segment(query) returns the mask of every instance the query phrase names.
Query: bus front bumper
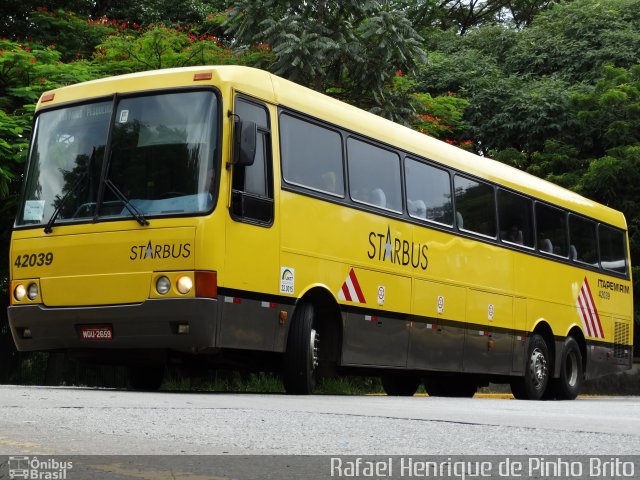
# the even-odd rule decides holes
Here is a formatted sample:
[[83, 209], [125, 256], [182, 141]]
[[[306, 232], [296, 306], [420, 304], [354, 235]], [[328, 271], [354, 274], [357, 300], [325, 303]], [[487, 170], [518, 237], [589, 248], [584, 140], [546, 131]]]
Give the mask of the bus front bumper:
[[[18, 351], [37, 351], [83, 349], [164, 349], [188, 352], [194, 352], [215, 346], [215, 336], [218, 308], [218, 301], [214, 299], [196, 298], [187, 299], [151, 299], [139, 304], [118, 305], [112, 306], [66, 307], [49, 308], [42, 305], [30, 305], [12, 306], [8, 308], [9, 325]], [[83, 338], [82, 330], [101, 327], [111, 331], [111, 339], [99, 338], [88, 340]]]

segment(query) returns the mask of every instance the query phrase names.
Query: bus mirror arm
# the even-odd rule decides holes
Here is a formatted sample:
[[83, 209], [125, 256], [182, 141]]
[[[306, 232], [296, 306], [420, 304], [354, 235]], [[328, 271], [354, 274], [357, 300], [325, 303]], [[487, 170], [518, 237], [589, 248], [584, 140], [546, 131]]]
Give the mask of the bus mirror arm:
[[254, 162], [256, 152], [257, 130], [257, 126], [255, 122], [246, 120], [242, 121], [236, 118], [234, 124], [234, 150], [233, 165], [244, 166], [251, 166]]

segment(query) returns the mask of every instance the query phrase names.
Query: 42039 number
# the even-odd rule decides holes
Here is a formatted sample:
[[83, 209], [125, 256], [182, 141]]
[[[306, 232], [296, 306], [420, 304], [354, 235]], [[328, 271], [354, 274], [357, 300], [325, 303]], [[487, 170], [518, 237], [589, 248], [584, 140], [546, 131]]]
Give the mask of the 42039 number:
[[54, 257], [52, 252], [48, 252], [44, 253], [39, 253], [18, 255], [13, 265], [17, 268], [23, 268], [41, 266], [48, 266], [52, 264]]

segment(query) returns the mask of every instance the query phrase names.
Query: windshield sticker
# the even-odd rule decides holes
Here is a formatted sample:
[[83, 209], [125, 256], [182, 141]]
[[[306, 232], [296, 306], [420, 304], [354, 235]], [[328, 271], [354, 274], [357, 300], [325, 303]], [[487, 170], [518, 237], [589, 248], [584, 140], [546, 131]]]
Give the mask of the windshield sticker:
[[129, 110], [123, 110], [120, 112], [119, 123], [127, 123], [129, 114]]
[[25, 203], [23, 218], [24, 221], [33, 221], [42, 222], [44, 214], [45, 200], [27, 200]]

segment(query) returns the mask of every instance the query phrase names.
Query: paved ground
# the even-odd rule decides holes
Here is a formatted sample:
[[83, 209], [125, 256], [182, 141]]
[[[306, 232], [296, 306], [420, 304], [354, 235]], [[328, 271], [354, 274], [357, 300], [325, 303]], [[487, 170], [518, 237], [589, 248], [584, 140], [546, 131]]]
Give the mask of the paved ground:
[[423, 397], [397, 398], [382, 396], [315, 396], [303, 397], [280, 395], [196, 393], [146, 393], [91, 389], [0, 386], [0, 455], [138, 455], [145, 454], [334, 455], [489, 455], [570, 455], [579, 454], [622, 455], [640, 453], [640, 397], [581, 398], [568, 402], [531, 402], [494, 398], [452, 399]]

